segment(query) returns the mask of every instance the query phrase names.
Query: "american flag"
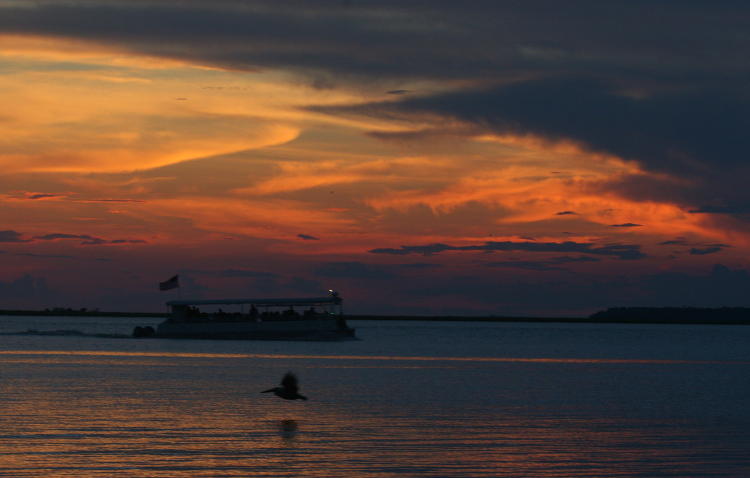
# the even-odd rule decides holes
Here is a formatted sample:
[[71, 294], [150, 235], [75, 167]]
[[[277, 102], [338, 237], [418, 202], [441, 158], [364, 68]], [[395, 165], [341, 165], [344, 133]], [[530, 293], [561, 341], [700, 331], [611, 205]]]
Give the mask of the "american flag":
[[159, 282], [159, 289], [160, 291], [164, 291], [179, 287], [179, 277], [180, 276], [176, 275], [171, 278], [163, 282]]

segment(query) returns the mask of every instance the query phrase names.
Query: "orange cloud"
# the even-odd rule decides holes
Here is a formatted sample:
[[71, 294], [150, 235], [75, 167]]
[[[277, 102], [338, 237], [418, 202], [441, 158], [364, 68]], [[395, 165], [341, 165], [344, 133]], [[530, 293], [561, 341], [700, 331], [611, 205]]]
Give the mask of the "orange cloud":
[[0, 64], [5, 63], [5, 74], [0, 77], [0, 96], [9, 115], [2, 118], [4, 133], [0, 141], [0, 165], [8, 172], [38, 171], [51, 172], [112, 172], [148, 169], [188, 160], [283, 144], [296, 138], [304, 125], [313, 116], [298, 107], [309, 102], [335, 104], [352, 100], [352, 93], [320, 91], [275, 72], [255, 73], [223, 71], [177, 61], [166, 61], [87, 42], [39, 37], [0, 35]]
[[[217, 234], [224, 235], [231, 234], [270, 239], [294, 239], [299, 232], [335, 229], [341, 231], [352, 227], [353, 221], [335, 212], [318, 210], [301, 202], [282, 200], [267, 200], [251, 201], [232, 199], [196, 197], [192, 198], [157, 199], [137, 207], [130, 207], [126, 213], [132, 217], [154, 221], [160, 218], [179, 218], [189, 221], [194, 229], [204, 232], [200, 240]], [[173, 238], [181, 242], [192, 241], [183, 236]]]
[[[343, 89], [320, 90], [300, 83], [280, 72], [235, 72], [150, 57], [87, 42], [20, 36], [0, 36], [0, 62], [19, 65], [0, 78], [0, 90], [8, 113], [1, 119], [5, 132], [0, 141], [0, 164], [6, 173], [67, 173], [55, 176], [61, 187], [53, 191], [27, 186], [45, 200], [49, 210], [18, 200], [19, 212], [5, 217], [27, 222], [31, 229], [45, 231], [56, 221], [98, 222], [143, 235], [155, 228], [163, 241], [208, 238], [229, 234], [276, 239], [308, 234], [323, 237], [315, 250], [359, 252], [392, 241], [463, 239], [469, 241], [488, 236], [512, 238], [528, 234], [553, 239], [569, 232], [581, 238], [690, 234], [727, 241], [706, 216], [687, 214], [674, 204], [630, 201], [598, 190], [592, 186], [618, 175], [642, 173], [634, 162], [586, 151], [571, 141], [549, 141], [534, 136], [486, 135], [472, 137], [468, 129], [451, 136], [448, 131], [461, 125], [443, 125], [450, 140], [430, 146], [378, 141], [361, 133], [374, 131], [401, 132], [416, 128], [434, 128], [437, 117], [428, 115], [408, 120], [335, 117], [306, 110], [304, 105], [346, 105], [388, 96], [384, 91], [366, 93]], [[169, 178], [132, 177], [133, 173], [196, 159], [260, 149], [261, 155], [244, 154], [248, 161], [220, 169], [214, 166], [170, 171]], [[148, 203], [82, 203], [104, 197], [148, 198]], [[86, 173], [131, 173], [99, 181]], [[306, 251], [311, 245], [293, 241], [288, 250]], [[334, 186], [346, 191], [346, 197], [326, 197]], [[639, 228], [610, 228], [617, 223], [644, 224]], [[559, 211], [575, 211], [576, 215], [558, 216]], [[202, 186], [205, 181], [218, 184], [213, 189]], [[96, 235], [112, 236], [102, 229]]]
[[[632, 174], [638, 171], [636, 164], [611, 157], [586, 153], [571, 143], [551, 143], [524, 137], [520, 138], [492, 138], [491, 142], [504, 146], [513, 145], [519, 149], [497, 153], [503, 154], [496, 161], [457, 159], [457, 163], [465, 166], [463, 171], [451, 170], [452, 178], [448, 179], [436, 172], [443, 181], [401, 190], [395, 190], [366, 198], [365, 202], [377, 211], [399, 211], [404, 214], [416, 207], [427, 206], [436, 217], [446, 216], [471, 203], [483, 204], [498, 211], [496, 217], [486, 227], [494, 226], [498, 235], [513, 236], [512, 228], [548, 235], [549, 231], [571, 229], [581, 236], [626, 234], [653, 235], [695, 234], [708, 238], [726, 241], [726, 233], [717, 230], [704, 218], [687, 212], [676, 204], [629, 200], [613, 194], [602, 193], [596, 186], [603, 180], [622, 174]], [[610, 225], [620, 223], [638, 223], [645, 227], [613, 230]], [[559, 211], [574, 211], [576, 215], [558, 216]], [[468, 223], [464, 231], [471, 230]]]
[[0, 162], [5, 170], [10, 172], [31, 171], [58, 172], [62, 171], [97, 172], [129, 171], [154, 168], [187, 160], [280, 144], [294, 139], [298, 133], [297, 129], [290, 126], [271, 124], [258, 119], [201, 116], [183, 117], [152, 117], [123, 116], [116, 118], [91, 119], [85, 122], [50, 125], [3, 139], [0, 146], [4, 152], [0, 157]]

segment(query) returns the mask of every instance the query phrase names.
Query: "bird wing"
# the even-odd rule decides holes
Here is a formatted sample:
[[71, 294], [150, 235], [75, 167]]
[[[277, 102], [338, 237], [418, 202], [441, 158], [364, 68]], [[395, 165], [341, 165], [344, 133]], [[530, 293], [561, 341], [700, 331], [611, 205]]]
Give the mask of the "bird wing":
[[298, 389], [298, 382], [296, 377], [293, 373], [289, 372], [283, 376], [281, 383], [282, 387], [290, 392], [297, 393]]

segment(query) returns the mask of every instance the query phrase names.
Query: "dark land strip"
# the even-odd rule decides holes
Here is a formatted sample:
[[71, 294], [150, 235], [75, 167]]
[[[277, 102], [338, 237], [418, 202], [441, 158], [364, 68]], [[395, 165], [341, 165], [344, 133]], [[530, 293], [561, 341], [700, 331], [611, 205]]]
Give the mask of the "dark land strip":
[[[666, 324], [746, 325], [750, 325], [750, 307], [740, 307], [702, 308], [696, 307], [621, 307], [603, 310], [586, 317], [544, 317], [522, 316], [445, 316], [387, 315], [345, 315], [346, 320], [429, 321], [493, 322], [567, 323], [580, 323], [584, 324], [599, 323]], [[47, 316], [51, 317], [70, 316], [99, 317], [142, 317], [165, 318], [170, 314], [166, 312], [112, 312], [84, 309], [64, 309], [56, 308], [41, 310], [0, 310], [0, 315], [11, 316]]]

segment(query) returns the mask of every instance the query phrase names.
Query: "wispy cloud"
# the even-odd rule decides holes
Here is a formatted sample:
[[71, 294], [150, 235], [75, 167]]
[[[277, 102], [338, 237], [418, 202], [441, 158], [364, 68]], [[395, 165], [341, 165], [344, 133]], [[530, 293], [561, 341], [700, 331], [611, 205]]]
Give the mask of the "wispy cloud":
[[320, 240], [319, 238], [311, 235], [301, 233], [297, 235], [297, 237], [303, 240]]
[[136, 239], [119, 239], [109, 240], [85, 234], [52, 233], [33, 237], [33, 240], [42, 241], [71, 240], [69, 239], [77, 240], [81, 240], [80, 245], [94, 245], [117, 244], [145, 244], [146, 240]]
[[101, 239], [88, 235], [83, 235], [63, 233], [51, 233], [47, 234], [38, 236], [34, 236], [33, 239], [47, 241], [47, 240], [70, 239], [81, 239], [90, 241], [97, 240], [101, 240]]
[[46, 199], [53, 198], [64, 197], [63, 195], [50, 193], [27, 193], [25, 196], [26, 199], [33, 200]]
[[28, 240], [22, 238], [22, 234], [18, 232], [11, 230], [2, 230], [0, 233], [0, 242], [7, 242], [11, 243], [16, 242], [28, 242]]
[[688, 241], [687, 241], [683, 239], [677, 239], [673, 240], [669, 240], [658, 243], [658, 245], [667, 245], [684, 246], [689, 245]]
[[691, 248], [689, 252], [692, 255], [705, 255], [717, 253], [722, 251], [724, 248], [718, 245], [714, 245], [716, 246], [712, 246], [700, 248]]

